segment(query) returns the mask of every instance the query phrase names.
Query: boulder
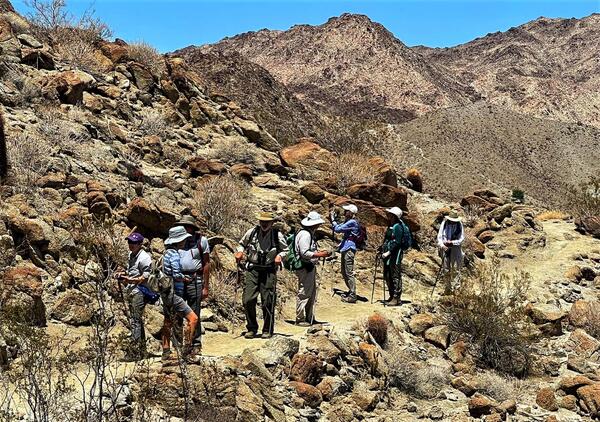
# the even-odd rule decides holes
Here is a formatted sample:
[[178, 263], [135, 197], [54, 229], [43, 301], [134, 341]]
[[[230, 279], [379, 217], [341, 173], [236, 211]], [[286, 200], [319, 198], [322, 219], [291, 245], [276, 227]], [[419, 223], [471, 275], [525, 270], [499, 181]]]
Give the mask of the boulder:
[[138, 89], [144, 92], [152, 92], [155, 85], [155, 81], [153, 76], [150, 70], [141, 64], [133, 62], [128, 65], [128, 69], [131, 73], [133, 77], [133, 81]]
[[467, 355], [467, 345], [464, 341], [460, 340], [453, 344], [446, 350], [446, 354], [450, 360], [454, 363], [459, 363], [463, 361]]
[[293, 145], [285, 148], [280, 151], [280, 156], [283, 163], [288, 167], [299, 169], [307, 169], [325, 171], [328, 169], [330, 164], [333, 159], [333, 155], [328, 151], [309, 139], [301, 139], [299, 143]]
[[42, 274], [41, 270], [31, 264], [24, 264], [17, 267], [9, 268], [5, 270], [1, 283], [0, 296], [0, 301], [5, 309], [14, 309], [13, 314], [18, 318], [22, 318], [27, 325], [40, 326], [46, 326], [46, 308], [42, 298], [43, 287], [42, 282]]
[[315, 183], [309, 183], [301, 188], [300, 192], [302, 196], [303, 196], [312, 204], [316, 204], [325, 198], [325, 192], [320, 186]]
[[240, 357], [240, 367], [250, 372], [254, 375], [258, 377], [269, 381], [273, 381], [273, 376], [265, 366], [256, 354], [249, 349], [245, 349], [242, 353]]
[[474, 378], [470, 376], [460, 376], [455, 378], [451, 381], [451, 385], [458, 390], [464, 394], [468, 397], [470, 397], [476, 393], [478, 388], [478, 384]]
[[292, 360], [289, 372], [289, 378], [294, 381], [298, 381], [304, 383], [312, 385], [316, 385], [321, 381], [324, 369], [323, 361], [314, 355], [309, 353], [304, 353], [302, 354], [296, 354]]
[[393, 169], [382, 157], [373, 157], [368, 160], [369, 166], [373, 170], [376, 175], [375, 178], [377, 182], [398, 188], [398, 184], [396, 172]]
[[577, 397], [573, 395], [566, 395], [560, 399], [560, 407], [568, 410], [575, 411], [577, 410]]
[[579, 328], [584, 328], [589, 322], [589, 316], [593, 314], [598, 315], [600, 312], [600, 306], [598, 302], [590, 302], [583, 300], [577, 300], [571, 307], [568, 316], [569, 323], [573, 326]]
[[568, 376], [561, 379], [559, 383], [559, 388], [568, 394], [573, 393], [581, 387], [591, 385], [595, 383], [587, 377], [582, 375], [576, 375], [574, 376]]
[[515, 205], [511, 203], [500, 206], [489, 213], [488, 217], [490, 220], [494, 220], [498, 223], [502, 223], [504, 219], [505, 219], [511, 216]]
[[581, 358], [588, 359], [598, 360], [598, 356], [597, 352], [600, 348], [600, 342], [596, 339], [588, 334], [582, 329], [575, 329], [570, 335], [565, 347], [567, 351], [572, 353]]
[[354, 386], [353, 390], [350, 396], [354, 402], [361, 410], [366, 411], [372, 411], [375, 407], [379, 401], [379, 393], [375, 391], [371, 391], [367, 386], [365, 382], [357, 382]]
[[462, 198], [460, 202], [461, 207], [466, 208], [468, 207], [476, 209], [481, 209], [484, 211], [490, 211], [497, 207], [497, 205], [491, 203], [485, 199], [478, 196], [473, 195], [469, 195]]
[[256, 356], [267, 366], [273, 366], [282, 363], [286, 358], [289, 359], [299, 352], [299, 341], [288, 337], [276, 336], [269, 340], [262, 348], [255, 352]]
[[449, 328], [445, 325], [441, 325], [430, 328], [425, 331], [424, 336], [425, 340], [444, 350], [448, 347], [450, 332]]
[[229, 170], [230, 174], [239, 178], [247, 181], [251, 181], [253, 177], [253, 171], [251, 166], [247, 164], [238, 163], [231, 166]]
[[477, 418], [487, 415], [491, 414], [497, 405], [497, 403], [491, 399], [483, 395], [477, 393], [469, 399], [468, 404], [468, 408], [470, 416]]
[[365, 363], [370, 370], [371, 374], [385, 374], [386, 372], [385, 364], [383, 360], [380, 352], [377, 346], [368, 343], [362, 342], [359, 345], [359, 353]]
[[169, 229], [176, 223], [177, 219], [175, 214], [156, 205], [148, 203], [145, 199], [137, 197], [132, 200], [128, 205], [125, 211], [125, 215], [130, 222], [147, 232], [151, 234], [158, 234], [164, 237], [168, 234]]
[[471, 235], [467, 235], [464, 244], [466, 249], [470, 251], [477, 257], [481, 259], [485, 258], [486, 246], [476, 237]]
[[409, 329], [411, 333], [415, 335], [419, 335], [423, 333], [428, 329], [434, 326], [435, 322], [433, 316], [430, 314], [414, 314], [411, 318], [408, 324]]
[[576, 392], [579, 399], [580, 405], [585, 411], [589, 413], [591, 417], [595, 419], [600, 417], [600, 383], [597, 384], [589, 385], [578, 388]]
[[527, 311], [533, 322], [539, 326], [540, 330], [548, 335], [557, 336], [562, 334], [562, 321], [566, 316], [566, 312], [550, 304], [539, 304], [527, 308]]
[[324, 400], [329, 401], [335, 397], [346, 393], [349, 389], [348, 385], [338, 376], [325, 376], [322, 380], [317, 386], [317, 387], [321, 393]]
[[313, 335], [308, 338], [307, 345], [307, 350], [312, 352], [318, 355], [319, 359], [332, 364], [336, 363], [338, 359], [341, 355], [341, 351], [331, 342], [327, 336], [323, 335]]
[[290, 385], [294, 388], [296, 392], [304, 401], [306, 405], [310, 407], [315, 408], [319, 406], [323, 400], [322, 394], [318, 388], [312, 385], [300, 382], [294, 381], [290, 381]]
[[349, 187], [347, 191], [348, 195], [352, 198], [358, 199], [370, 202], [377, 206], [390, 207], [397, 206], [406, 211], [407, 207], [408, 192], [406, 189], [399, 187], [394, 187], [389, 185], [375, 182], [377, 183], [358, 184]]
[[188, 160], [187, 165], [190, 170], [192, 177], [200, 177], [205, 175], [214, 174], [221, 174], [225, 172], [226, 168], [224, 164], [220, 162], [212, 160], [208, 160], [200, 157], [194, 157]]
[[576, 230], [584, 234], [592, 235], [595, 238], [600, 239], [600, 216], [591, 216], [589, 217], [577, 218], [575, 221]]
[[281, 150], [281, 146], [277, 140], [270, 134], [256, 123], [252, 121], [242, 119], [237, 116], [234, 120], [234, 124], [238, 127], [243, 135], [258, 146], [269, 151], [277, 152]]
[[484, 230], [477, 236], [480, 242], [484, 244], [488, 243], [490, 241], [495, 237], [495, 233], [493, 231], [489, 230]]
[[80, 104], [83, 99], [83, 92], [91, 88], [96, 85], [96, 80], [90, 75], [84, 72], [77, 70], [70, 70], [61, 72], [54, 76], [47, 79], [42, 86], [42, 92], [47, 96], [51, 98], [58, 98], [61, 102], [69, 104]]
[[76, 326], [85, 326], [90, 325], [92, 319], [95, 313], [95, 307], [91, 298], [80, 291], [74, 289], [70, 289], [60, 295], [51, 310], [51, 318], [58, 320], [66, 324]]
[[556, 397], [552, 388], [546, 388], [541, 388], [538, 392], [536, 396], [536, 403], [541, 407], [546, 410], [551, 411], [555, 411], [559, 408]]
[[23, 49], [22, 52], [21, 63], [30, 66], [37, 68], [35, 69], [54, 70], [55, 68], [55, 64], [54, 59], [50, 53], [44, 50], [36, 49]]
[[102, 42], [100, 45], [100, 49], [103, 55], [107, 57], [113, 64], [123, 63], [129, 60], [129, 51], [125, 42], [118, 39], [114, 42]]

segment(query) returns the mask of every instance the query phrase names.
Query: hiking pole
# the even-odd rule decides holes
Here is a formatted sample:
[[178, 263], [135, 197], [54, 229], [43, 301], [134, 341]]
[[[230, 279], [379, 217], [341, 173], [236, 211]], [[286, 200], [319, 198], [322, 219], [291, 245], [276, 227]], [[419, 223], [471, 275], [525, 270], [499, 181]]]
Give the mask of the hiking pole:
[[371, 301], [371, 305], [373, 303], [374, 297], [375, 288], [377, 272], [378, 267], [381, 256], [380, 252], [377, 252], [375, 258], [374, 271], [372, 287]]
[[[201, 312], [201, 305], [202, 297], [198, 295], [198, 277], [196, 273], [192, 279], [194, 283], [196, 303], [195, 302], [196, 307], [195, 311], [198, 319], [196, 330], [199, 334], [200, 344], [202, 343], [202, 335]], [[192, 338], [191, 343], [193, 344], [194, 340]], [[193, 335], [195, 336], [195, 332]]]
[[445, 250], [442, 254], [442, 260], [441, 265], [435, 280], [432, 290], [430, 294], [430, 298], [432, 297], [435, 289], [443, 271], [446, 257], [446, 252]]

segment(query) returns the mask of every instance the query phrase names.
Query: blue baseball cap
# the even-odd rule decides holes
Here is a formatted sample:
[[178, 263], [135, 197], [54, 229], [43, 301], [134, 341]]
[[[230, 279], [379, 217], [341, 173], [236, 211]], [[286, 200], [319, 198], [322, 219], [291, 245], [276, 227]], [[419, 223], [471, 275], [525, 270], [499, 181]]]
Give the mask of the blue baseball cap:
[[135, 243], [142, 243], [144, 240], [144, 238], [140, 233], [134, 232], [125, 238], [130, 242]]

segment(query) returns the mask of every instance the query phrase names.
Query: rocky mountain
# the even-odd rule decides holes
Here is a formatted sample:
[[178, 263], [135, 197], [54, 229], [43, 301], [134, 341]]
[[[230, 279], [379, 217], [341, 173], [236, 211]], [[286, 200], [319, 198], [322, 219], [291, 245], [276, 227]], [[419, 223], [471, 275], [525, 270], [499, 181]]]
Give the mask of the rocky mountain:
[[202, 47], [201, 51], [237, 52], [251, 61], [265, 68], [302, 100], [315, 105], [326, 111], [349, 116], [380, 116], [391, 122], [401, 122], [435, 109], [469, 103], [478, 96], [467, 86], [457, 81], [455, 77], [436, 65], [429, 63], [397, 39], [381, 25], [373, 22], [364, 15], [345, 14], [318, 26], [298, 25], [287, 31], [273, 31], [265, 30], [243, 34], [223, 40], [216, 44]]
[[600, 14], [595, 14], [581, 19], [555, 19], [541, 18], [504, 32], [497, 32], [456, 47], [441, 49], [415, 48], [428, 62], [444, 66], [463, 83], [472, 87], [488, 102], [523, 113], [545, 118], [570, 122], [580, 122], [600, 127], [600, 59], [598, 53], [600, 49]]

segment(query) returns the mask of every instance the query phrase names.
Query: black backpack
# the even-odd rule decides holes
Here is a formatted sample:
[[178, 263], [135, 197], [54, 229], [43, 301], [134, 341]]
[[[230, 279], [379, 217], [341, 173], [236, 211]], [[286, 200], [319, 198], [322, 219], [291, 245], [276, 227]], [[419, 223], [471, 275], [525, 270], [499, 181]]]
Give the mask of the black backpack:
[[358, 234], [356, 235], [352, 234], [351, 238], [354, 242], [358, 250], [363, 250], [366, 248], [368, 239], [368, 235], [366, 227], [362, 224], [358, 223], [359, 228], [358, 230]]

